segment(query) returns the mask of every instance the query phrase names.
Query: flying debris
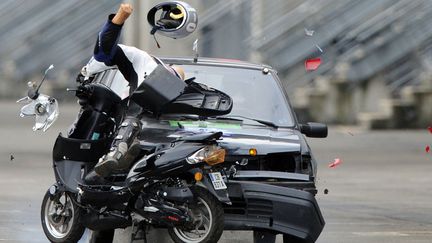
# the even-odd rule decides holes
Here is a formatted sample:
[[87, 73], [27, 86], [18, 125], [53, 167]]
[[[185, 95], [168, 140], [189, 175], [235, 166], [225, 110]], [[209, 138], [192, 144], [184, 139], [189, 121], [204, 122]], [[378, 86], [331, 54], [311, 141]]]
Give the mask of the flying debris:
[[319, 58], [315, 58], [311, 59], [307, 59], [305, 62], [305, 67], [306, 71], [313, 71], [317, 69], [318, 69], [318, 68], [321, 64], [321, 59]]
[[307, 36], [313, 36], [313, 35], [315, 31], [313, 30], [309, 30], [306, 28], [304, 28], [305, 34]]
[[198, 39], [196, 39], [193, 44], [193, 50], [194, 52], [198, 52]]
[[324, 194], [326, 194], [326, 196], [329, 192], [329, 190], [328, 189], [324, 189]]
[[428, 144], [425, 149], [426, 153], [429, 153], [430, 151], [430, 146]]
[[194, 63], [197, 63], [199, 55], [198, 48], [198, 39], [196, 39], [193, 44], [193, 50], [195, 53], [194, 59]]
[[432, 132], [432, 126], [429, 126], [428, 129], [431, 134]]
[[338, 158], [336, 158], [333, 162], [329, 164], [329, 168], [334, 168], [338, 166], [342, 163], [342, 160]]
[[315, 44], [315, 46], [322, 54], [323, 52], [323, 51], [321, 47], [317, 44]]
[[10, 161], [13, 161], [15, 158], [11, 153], [10, 157]]

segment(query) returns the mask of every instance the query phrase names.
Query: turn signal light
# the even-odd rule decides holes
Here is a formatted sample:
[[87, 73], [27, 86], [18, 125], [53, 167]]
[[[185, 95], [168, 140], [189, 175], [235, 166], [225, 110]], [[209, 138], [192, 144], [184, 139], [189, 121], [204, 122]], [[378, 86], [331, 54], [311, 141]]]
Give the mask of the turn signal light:
[[196, 172], [194, 175], [194, 179], [197, 181], [201, 181], [203, 177], [203, 174], [200, 172]]
[[223, 163], [225, 160], [225, 156], [226, 152], [225, 149], [217, 149], [213, 151], [205, 158], [204, 159], [205, 162], [210, 165], [217, 165], [215, 164]]
[[250, 150], [249, 148], [249, 155], [252, 156], [256, 156], [257, 154], [257, 150], [255, 148], [251, 148]]

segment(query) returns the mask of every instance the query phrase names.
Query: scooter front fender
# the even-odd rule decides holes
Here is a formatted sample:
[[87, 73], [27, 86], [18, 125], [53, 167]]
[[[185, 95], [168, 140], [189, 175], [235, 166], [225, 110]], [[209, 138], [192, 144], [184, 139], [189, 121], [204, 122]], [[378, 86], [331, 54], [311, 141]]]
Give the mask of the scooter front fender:
[[197, 185], [205, 188], [221, 202], [226, 204], [231, 205], [232, 204], [230, 198], [229, 200], [229, 195], [227, 190], [226, 189], [220, 190], [215, 190], [211, 181], [208, 174], [205, 174], [202, 179]]

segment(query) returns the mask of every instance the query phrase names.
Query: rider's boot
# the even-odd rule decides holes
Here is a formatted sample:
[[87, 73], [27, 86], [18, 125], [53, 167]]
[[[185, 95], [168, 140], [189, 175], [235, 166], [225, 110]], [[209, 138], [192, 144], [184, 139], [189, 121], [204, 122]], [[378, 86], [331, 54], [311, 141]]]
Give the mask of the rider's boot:
[[87, 185], [109, 185], [110, 183], [110, 182], [106, 180], [102, 177], [97, 174], [95, 174], [97, 173], [93, 170], [86, 175], [84, 180]]
[[100, 176], [105, 177], [111, 174], [112, 172], [127, 169], [133, 161], [133, 160], [139, 153], [139, 142], [135, 139], [141, 129], [141, 124], [138, 118], [132, 117], [126, 117], [124, 121], [119, 129], [109, 153], [102, 157], [96, 165], [94, 169], [96, 173]]

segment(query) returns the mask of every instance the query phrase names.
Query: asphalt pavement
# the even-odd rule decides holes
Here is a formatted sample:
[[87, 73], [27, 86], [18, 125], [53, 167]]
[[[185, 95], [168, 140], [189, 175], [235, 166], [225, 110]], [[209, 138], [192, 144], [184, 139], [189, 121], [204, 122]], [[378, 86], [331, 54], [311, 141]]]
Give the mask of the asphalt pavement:
[[[425, 153], [425, 147], [432, 144], [432, 135], [426, 130], [366, 131], [358, 127], [330, 127], [328, 139], [307, 139], [319, 163], [317, 184], [319, 192], [317, 198], [326, 223], [324, 230], [317, 242], [322, 243], [350, 242], [355, 243], [394, 242], [432, 242], [432, 154]], [[20, 105], [10, 102], [0, 102], [0, 242], [48, 242], [43, 233], [40, 223], [40, 204], [45, 191], [54, 181], [51, 165], [51, 151], [55, 138], [60, 131], [65, 132], [73, 120], [78, 109], [76, 105], [60, 105], [60, 117], [56, 124], [46, 133], [32, 131], [33, 118], [19, 118], [18, 113]], [[224, 232], [223, 239], [219, 242], [244, 243], [252, 241], [251, 232]], [[328, 164], [338, 157], [343, 162], [335, 168], [328, 168]], [[323, 192], [328, 189], [328, 195]]]

